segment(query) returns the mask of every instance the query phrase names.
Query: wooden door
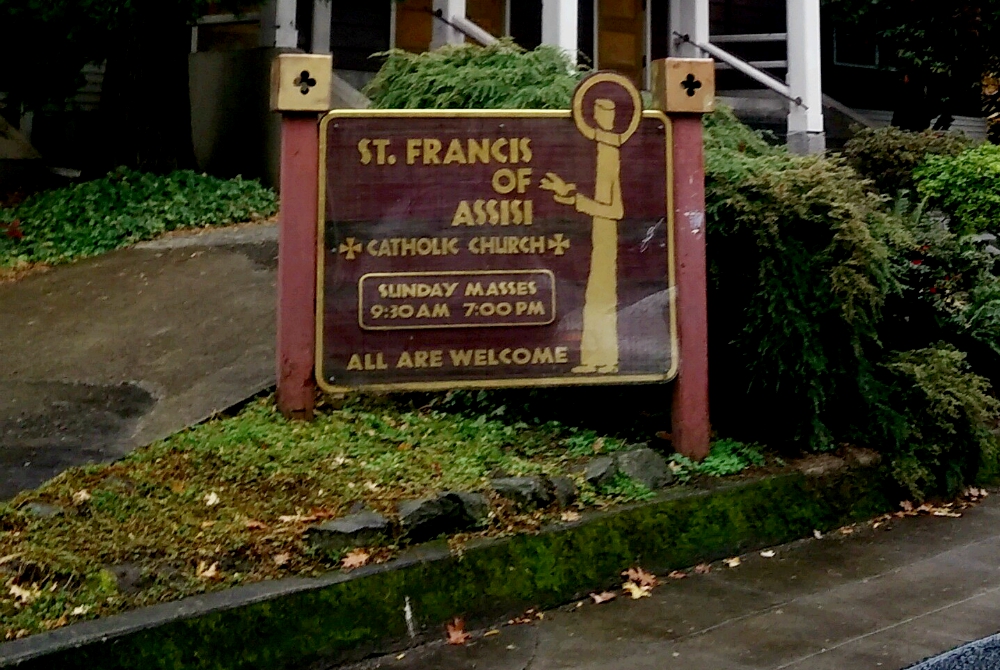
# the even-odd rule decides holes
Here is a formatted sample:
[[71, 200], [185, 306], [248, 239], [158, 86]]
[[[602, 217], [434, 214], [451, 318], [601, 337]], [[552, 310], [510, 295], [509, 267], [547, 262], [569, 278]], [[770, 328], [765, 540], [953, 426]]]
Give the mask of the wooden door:
[[[428, 50], [432, 41], [433, 23], [437, 19], [432, 16], [433, 0], [406, 0], [396, 6], [396, 34], [395, 47], [417, 53]], [[467, 0], [466, 16], [481, 27], [497, 37], [504, 36], [506, 0]]]
[[644, 88], [645, 50], [645, 23], [644, 0], [598, 0], [598, 36], [597, 63], [599, 68], [617, 71], [631, 79], [640, 88]]
[[506, 11], [506, 0], [467, 0], [466, 9], [466, 17], [494, 36], [499, 38], [505, 35]]
[[433, 0], [406, 0], [396, 5], [395, 36], [395, 43], [393, 47], [416, 53], [427, 51], [430, 47], [434, 17], [432, 16]]

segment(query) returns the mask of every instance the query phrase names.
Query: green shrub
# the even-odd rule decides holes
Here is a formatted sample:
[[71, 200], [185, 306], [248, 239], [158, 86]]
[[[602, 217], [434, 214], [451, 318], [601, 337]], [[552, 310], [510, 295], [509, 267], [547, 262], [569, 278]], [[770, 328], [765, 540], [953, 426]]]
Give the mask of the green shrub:
[[843, 160], [798, 156], [750, 143], [755, 151], [736, 151], [717, 139], [711, 127], [706, 165], [706, 197], [709, 262], [709, 330], [712, 361], [713, 415], [721, 430], [742, 439], [778, 447], [796, 442], [817, 450], [832, 447], [846, 420], [865, 406], [864, 390], [874, 369], [868, 357], [877, 347], [877, 328], [886, 294], [898, 290], [891, 272], [887, 239], [897, 232], [879, 197], [867, 191]]
[[995, 471], [998, 452], [997, 418], [1000, 413], [1000, 402], [993, 396], [988, 381], [969, 371], [965, 354], [948, 345], [942, 345], [898, 354], [883, 367], [890, 374], [888, 387], [893, 397], [889, 408], [881, 418], [881, 425], [888, 428], [884, 450], [889, 452], [894, 477], [917, 500], [938, 493], [954, 495], [964, 487], [976, 483], [983, 472]]
[[57, 263], [107, 252], [175, 229], [237, 223], [273, 215], [277, 209], [277, 198], [274, 192], [253, 181], [240, 179], [224, 180], [188, 171], [179, 171], [163, 176], [137, 172], [121, 168], [103, 178], [37, 194], [13, 209], [0, 210], [0, 266], [29, 262]]
[[985, 144], [963, 152], [957, 156], [931, 156], [913, 172], [919, 195], [927, 199], [930, 205], [940, 209], [951, 217], [950, 228], [959, 235], [986, 231], [995, 232], [1000, 228], [1000, 145]]
[[480, 109], [497, 108], [568, 109], [575, 88], [582, 72], [560, 48], [543, 45], [532, 51], [526, 51], [506, 38], [491, 46], [481, 47], [473, 45], [446, 46], [436, 50], [419, 54], [396, 50], [377, 55], [387, 58], [384, 65], [365, 89], [375, 108]]
[[844, 154], [849, 164], [864, 177], [871, 180], [880, 192], [892, 196], [900, 189], [914, 189], [913, 172], [929, 155], [955, 156], [972, 146], [972, 141], [961, 133], [928, 131], [918, 133], [906, 131], [893, 127], [874, 129], [862, 129], [845, 145]]

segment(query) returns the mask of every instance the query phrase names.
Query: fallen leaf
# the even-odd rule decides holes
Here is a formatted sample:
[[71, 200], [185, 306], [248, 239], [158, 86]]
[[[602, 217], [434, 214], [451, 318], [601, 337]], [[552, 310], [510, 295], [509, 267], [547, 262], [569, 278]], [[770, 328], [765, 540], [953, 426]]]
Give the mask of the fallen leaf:
[[843, 535], [849, 535], [853, 533], [854, 532], [854, 528], [850, 526], [846, 526], [839, 529], [838, 528], [838, 532]]
[[365, 487], [369, 490], [373, 492], [375, 492], [379, 490], [379, 485], [371, 481], [366, 481], [365, 483]]
[[561, 519], [564, 522], [574, 522], [579, 521], [581, 517], [580, 513], [570, 510], [562, 512]]
[[649, 597], [651, 592], [651, 588], [642, 586], [630, 581], [623, 584], [622, 589], [629, 593], [632, 599], [635, 600], [645, 597]]
[[813, 535], [815, 539], [822, 539], [824, 536], [822, 532], [818, 530], [813, 530]]
[[452, 622], [448, 623], [446, 627], [447, 635], [447, 644], [452, 645], [464, 645], [472, 636], [465, 631], [465, 623], [463, 619], [459, 618], [455, 618]]
[[776, 555], [774, 550], [770, 550], [760, 551], [760, 556], [764, 558], [772, 558]]
[[500, 631], [496, 629], [492, 629], [488, 631], [482, 636], [487, 637], [492, 636], [500, 634]]
[[252, 519], [248, 519], [245, 523], [245, 527], [250, 530], [263, 530], [268, 528], [267, 524], [257, 520]]
[[201, 523], [201, 527], [202, 529], [206, 529], [211, 527], [215, 525], [216, 521], [212, 520], [207, 520]]
[[51, 630], [62, 627], [68, 624], [68, 618], [66, 615], [62, 615], [62, 616], [55, 620], [48, 620], [43, 622], [43, 627], [47, 630]]
[[69, 613], [73, 616], [81, 616], [87, 614], [91, 608], [89, 605], [81, 605], [76, 607]]
[[933, 516], [954, 518], [958, 518], [963, 517], [961, 513], [939, 508], [932, 511]]
[[667, 576], [668, 578], [676, 580], [687, 578], [688, 574], [682, 571], [675, 571], [670, 572]]
[[405, 659], [406, 654], [407, 653], [403, 652], [394, 657], [397, 659], [395, 660], [402, 660], [404, 657]]
[[397, 449], [400, 451], [407, 451], [413, 448], [411, 444], [407, 442], [403, 442], [398, 445]]
[[672, 441], [672, 434], [668, 432], [664, 431], [659, 431], [655, 433], [655, 437], [659, 439], [668, 441]]
[[220, 502], [220, 498], [217, 493], [213, 492], [209, 492], [204, 498], [204, 502], [208, 507], [212, 507], [216, 505]]
[[6, 634], [4, 638], [8, 640], [19, 639], [30, 635], [30, 631], [27, 629], [20, 629], [16, 631], [9, 630]]
[[904, 512], [913, 512], [913, 504], [909, 501], [902, 501], [899, 505]]
[[183, 482], [174, 480], [170, 484], [170, 488], [173, 493], [178, 494], [183, 494], [186, 490], [186, 486]]
[[733, 558], [724, 559], [724, 563], [730, 568], [735, 568], [741, 565], [741, 559], [738, 557], [731, 557]]
[[370, 557], [368, 553], [361, 549], [355, 549], [347, 554], [342, 561], [342, 568], [349, 570], [361, 567], [367, 564]]
[[286, 564], [290, 561], [290, 554], [286, 552], [272, 555], [272, 560], [276, 566], [280, 567]]
[[14, 597], [16, 601], [22, 604], [27, 604], [35, 600], [39, 595], [41, 591], [36, 588], [23, 588], [15, 584], [9, 584], [9, 593]]
[[705, 562], [694, 567], [694, 572], [698, 574], [707, 574], [711, 571], [711, 566]]
[[637, 567], [638, 568], [631, 568], [621, 574], [631, 581], [634, 581], [642, 586], [652, 588], [658, 585], [658, 580], [656, 576]]
[[601, 604], [612, 600], [616, 598], [618, 594], [608, 591], [598, 593], [591, 593], [590, 596], [595, 604]]
[[200, 561], [196, 572], [196, 576], [201, 579], [216, 579], [218, 576], [218, 562], [215, 562], [210, 565], [208, 565], [207, 561]]
[[72, 496], [72, 500], [74, 504], [79, 505], [89, 501], [92, 497], [90, 493], [84, 489], [74, 493]]

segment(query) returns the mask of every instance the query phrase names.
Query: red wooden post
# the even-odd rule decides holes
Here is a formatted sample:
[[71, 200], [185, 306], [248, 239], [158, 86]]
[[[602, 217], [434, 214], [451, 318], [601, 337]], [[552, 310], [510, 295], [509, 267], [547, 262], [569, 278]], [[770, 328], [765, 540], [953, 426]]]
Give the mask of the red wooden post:
[[316, 304], [318, 213], [319, 134], [318, 115], [329, 110], [332, 73], [332, 61], [330, 55], [282, 54], [273, 61], [271, 81], [271, 107], [282, 114], [281, 139], [277, 322], [277, 406], [287, 418], [312, 419], [315, 400]]
[[672, 166], [673, 176], [675, 276], [677, 295], [676, 303], [679, 345], [678, 375], [673, 385], [672, 418], [672, 442], [676, 451], [699, 461], [708, 455], [710, 446], [708, 355], [706, 232], [702, 115], [714, 109], [714, 62], [710, 60], [670, 58], [653, 62], [653, 96], [655, 104], [667, 113], [672, 123]]
[[315, 391], [314, 371], [316, 346], [315, 337], [318, 175], [319, 147], [318, 123], [315, 113], [285, 113], [282, 119], [280, 181], [280, 193], [277, 324], [277, 399], [279, 410], [287, 417], [311, 419], [314, 405]]
[[708, 455], [710, 440], [707, 326], [707, 308], [704, 175], [702, 123], [700, 114], [671, 115], [673, 123], [673, 167], [676, 275], [680, 367], [674, 386], [672, 410], [672, 440], [674, 448], [680, 453], [699, 460]]

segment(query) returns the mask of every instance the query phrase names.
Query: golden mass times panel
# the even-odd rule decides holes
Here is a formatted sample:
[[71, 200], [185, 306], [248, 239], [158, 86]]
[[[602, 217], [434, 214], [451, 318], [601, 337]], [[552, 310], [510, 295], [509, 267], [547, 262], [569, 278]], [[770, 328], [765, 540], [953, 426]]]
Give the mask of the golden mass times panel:
[[625, 77], [600, 71], [581, 82], [569, 111], [350, 111], [329, 113], [321, 122], [321, 142], [317, 380], [328, 391], [561, 385], [664, 381], [673, 377], [677, 368], [670, 185], [670, 125], [663, 113], [642, 111], [640, 95]]

